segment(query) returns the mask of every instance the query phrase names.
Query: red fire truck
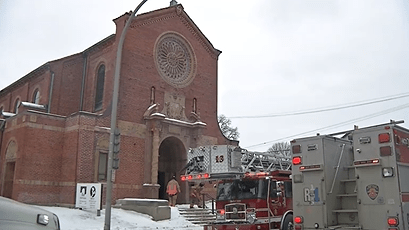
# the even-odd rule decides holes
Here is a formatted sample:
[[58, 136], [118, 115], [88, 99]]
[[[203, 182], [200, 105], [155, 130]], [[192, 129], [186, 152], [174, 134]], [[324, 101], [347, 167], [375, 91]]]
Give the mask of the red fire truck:
[[294, 229], [347, 229], [378, 230], [382, 229], [395, 230], [409, 230], [409, 181], [405, 176], [409, 176], [409, 130], [396, 125], [403, 122], [392, 122], [364, 128], [356, 128], [352, 130], [330, 135], [320, 135], [292, 140], [292, 172], [294, 208]]
[[204, 230], [254, 230], [263, 229], [267, 230], [274, 229], [284, 230], [292, 229], [293, 223], [292, 201], [291, 160], [289, 157], [281, 156], [267, 153], [253, 152], [248, 151], [236, 146], [220, 145], [206, 146], [190, 149], [188, 153], [188, 163], [186, 167], [186, 173], [181, 177], [182, 181], [199, 181], [210, 180], [215, 181], [217, 186], [216, 199], [216, 221], [211, 224], [204, 226]]

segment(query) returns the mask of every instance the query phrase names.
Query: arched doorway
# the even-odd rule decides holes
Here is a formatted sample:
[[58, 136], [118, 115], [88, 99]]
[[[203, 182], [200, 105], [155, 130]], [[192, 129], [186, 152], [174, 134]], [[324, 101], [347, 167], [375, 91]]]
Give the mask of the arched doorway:
[[15, 141], [10, 141], [7, 147], [6, 154], [5, 173], [3, 186], [2, 196], [9, 198], [12, 198], [14, 182], [15, 167], [17, 155], [17, 145]]
[[[168, 137], [162, 141], [159, 148], [158, 183], [160, 185], [159, 194], [159, 199], [167, 199], [166, 191], [166, 187], [167, 183], [174, 174], [180, 183], [179, 177], [181, 169], [185, 166], [186, 162], [186, 150], [182, 141], [175, 137]], [[184, 196], [182, 195], [186, 192], [182, 189], [182, 193], [178, 198], [178, 202], [182, 201]]]

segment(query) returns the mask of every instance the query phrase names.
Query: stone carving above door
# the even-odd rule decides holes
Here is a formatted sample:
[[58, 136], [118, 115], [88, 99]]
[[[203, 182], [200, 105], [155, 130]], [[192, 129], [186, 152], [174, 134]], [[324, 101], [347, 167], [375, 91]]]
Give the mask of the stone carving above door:
[[185, 97], [181, 95], [172, 94], [168, 92], [165, 92], [164, 105], [164, 107], [161, 114], [165, 114], [167, 118], [170, 118], [183, 121], [187, 121], [187, 119], [185, 113]]

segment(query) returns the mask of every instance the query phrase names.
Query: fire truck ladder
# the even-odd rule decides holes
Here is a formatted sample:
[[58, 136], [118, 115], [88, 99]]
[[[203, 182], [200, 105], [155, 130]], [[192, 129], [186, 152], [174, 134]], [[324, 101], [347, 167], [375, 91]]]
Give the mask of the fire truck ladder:
[[291, 160], [290, 156], [286, 156], [278, 154], [261, 152], [253, 152], [247, 151], [243, 153], [241, 161], [242, 161], [243, 172], [254, 172], [261, 171], [266, 172], [276, 170], [291, 170]]

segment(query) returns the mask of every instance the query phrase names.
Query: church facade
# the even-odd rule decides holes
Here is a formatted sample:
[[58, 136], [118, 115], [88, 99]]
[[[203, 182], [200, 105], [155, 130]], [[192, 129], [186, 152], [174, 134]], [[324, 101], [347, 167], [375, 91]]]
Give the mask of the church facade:
[[[133, 19], [127, 32], [122, 53], [117, 122], [121, 135], [119, 168], [113, 173], [113, 200], [123, 198], [166, 198], [164, 187], [173, 174], [179, 175], [187, 162], [187, 149], [203, 145], [226, 144], [238, 145], [237, 141], [229, 140], [222, 135], [217, 120], [217, 62], [221, 51], [215, 49], [179, 4], [139, 15]], [[126, 13], [115, 20], [116, 32], [82, 52], [46, 63], [0, 91], [0, 195], [28, 203], [74, 205], [76, 183], [106, 183], [114, 71], [118, 41], [125, 23], [132, 13]], [[182, 193], [178, 198], [179, 203], [188, 202], [188, 184], [180, 181]]]

